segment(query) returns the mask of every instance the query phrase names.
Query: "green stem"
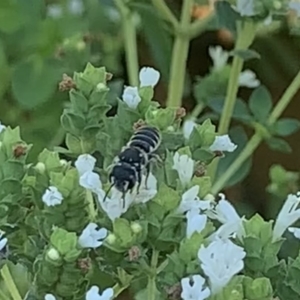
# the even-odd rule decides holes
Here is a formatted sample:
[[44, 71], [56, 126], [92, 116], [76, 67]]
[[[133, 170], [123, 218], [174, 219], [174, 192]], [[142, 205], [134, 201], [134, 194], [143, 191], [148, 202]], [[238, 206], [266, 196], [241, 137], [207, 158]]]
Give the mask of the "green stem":
[[148, 278], [147, 293], [147, 299], [150, 300], [155, 300], [156, 298], [156, 290], [157, 292], [156, 284], [157, 266], [159, 254], [159, 251], [158, 251], [154, 249], [153, 250], [151, 261], [151, 265], [150, 266], [152, 271]]
[[124, 0], [114, 0], [115, 4], [120, 12], [122, 20], [123, 34], [125, 50], [126, 60], [127, 72], [128, 70], [129, 84], [132, 86], [139, 86], [139, 79], [138, 75], [139, 69], [138, 58], [137, 45], [136, 32], [136, 28], [133, 20], [133, 16], [129, 9], [124, 2]]
[[184, 88], [186, 69], [186, 63], [188, 55], [189, 43], [190, 42], [189, 37], [186, 31], [190, 24], [191, 12], [194, 2], [194, 0], [184, 0], [181, 16], [180, 24], [176, 33], [174, 47], [173, 45], [172, 58], [170, 72], [170, 80], [168, 90], [167, 107], [180, 107], [181, 105], [183, 92]]
[[114, 293], [114, 298], [116, 298], [125, 290], [129, 287], [129, 285], [123, 286], [119, 285], [121, 284], [117, 284], [113, 287]]
[[187, 33], [190, 38], [191, 39], [196, 37], [207, 29], [207, 25], [213, 18], [215, 14], [213, 13], [211, 13], [211, 14], [202, 19], [199, 19], [192, 23]]
[[9, 291], [10, 294], [13, 299], [14, 300], [22, 300], [22, 298], [20, 295], [18, 290], [10, 273], [9, 269], [7, 265], [4, 265], [1, 270], [1, 275], [4, 281], [5, 285]]
[[204, 103], [200, 103], [196, 105], [191, 114], [192, 119], [193, 118], [197, 118], [201, 112], [202, 112], [205, 107], [205, 104]]
[[[234, 162], [222, 175], [214, 184], [211, 190], [213, 194], [216, 194], [224, 187], [228, 181], [242, 165], [252, 154], [256, 149], [264, 138], [258, 133], [260, 132], [256, 132], [249, 141], [243, 150]], [[274, 108], [268, 119], [268, 123], [271, 125], [275, 123], [296, 94], [300, 87], [300, 71], [299, 71]]]
[[178, 20], [176, 18], [165, 2], [164, 0], [152, 0], [152, 3], [153, 5], [158, 11], [164, 19], [168, 21], [172, 24], [174, 28], [177, 28], [179, 24]]
[[90, 221], [93, 222], [96, 220], [97, 214], [96, 208], [95, 208], [93, 196], [91, 192], [87, 190], [86, 191], [86, 198], [88, 202], [88, 212]]
[[[230, 74], [224, 106], [221, 117], [218, 131], [220, 135], [227, 134], [230, 123], [236, 101], [237, 94], [239, 85], [239, 76], [242, 70], [243, 66], [243, 59], [236, 55], [235, 54], [233, 61]], [[235, 47], [235, 50], [246, 50], [250, 46], [254, 39], [255, 35], [255, 24], [251, 21], [245, 21], [242, 23], [237, 23], [238, 31], [237, 35], [237, 39]]]

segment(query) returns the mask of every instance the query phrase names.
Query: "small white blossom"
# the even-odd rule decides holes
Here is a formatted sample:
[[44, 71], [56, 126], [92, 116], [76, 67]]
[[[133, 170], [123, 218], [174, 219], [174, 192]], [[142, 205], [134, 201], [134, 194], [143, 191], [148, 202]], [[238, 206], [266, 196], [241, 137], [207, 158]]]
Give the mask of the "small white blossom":
[[273, 242], [276, 241], [281, 238], [284, 232], [293, 224], [298, 220], [300, 219], [300, 209], [298, 208], [300, 201], [300, 195], [299, 193], [296, 195], [289, 194], [283, 206], [276, 219], [276, 221], [273, 230]]
[[3, 238], [4, 232], [0, 231], [0, 251], [4, 249], [7, 244], [8, 240], [7, 238]]
[[227, 63], [229, 57], [229, 53], [226, 51], [220, 46], [212, 47], [213, 46], [209, 47], [209, 54], [213, 61], [213, 69], [216, 71], [218, 71], [224, 68]]
[[81, 15], [83, 13], [84, 7], [82, 0], [69, 0], [68, 7], [70, 12], [75, 15]]
[[160, 78], [160, 74], [159, 71], [155, 70], [154, 68], [148, 67], [143, 67], [140, 71], [139, 73], [140, 87], [144, 87], [149, 86], [154, 87], [158, 82]]
[[42, 201], [48, 206], [54, 206], [59, 205], [61, 204], [63, 200], [63, 196], [62, 195], [55, 186], [50, 186], [45, 192], [42, 197]]
[[135, 204], [141, 203], [145, 203], [154, 198], [158, 191], [157, 190], [157, 181], [155, 177], [152, 173], [149, 173], [149, 175], [146, 183], [146, 176], [143, 175], [142, 178], [140, 187], [138, 192], [135, 190], [133, 191], [134, 201]]
[[193, 176], [194, 170], [194, 162], [187, 154], [181, 155], [177, 152], [176, 152], [173, 157], [173, 169], [177, 171], [178, 173], [179, 178], [183, 186], [184, 186], [188, 185], [191, 180]]
[[242, 87], [255, 88], [259, 86], [260, 85], [260, 81], [256, 78], [256, 74], [253, 71], [249, 70], [244, 70], [239, 76], [239, 86]]
[[201, 267], [207, 277], [209, 278], [212, 294], [216, 294], [221, 290], [229, 283], [233, 276], [240, 272], [244, 267], [244, 263], [243, 259], [245, 258], [246, 254], [243, 248], [236, 245], [230, 240], [223, 240], [219, 239], [214, 241], [206, 247], [202, 245], [198, 253], [198, 257], [201, 263]]
[[296, 2], [292, 1], [289, 3], [289, 9], [295, 11], [297, 15], [297, 17], [300, 17], [300, 2]]
[[[300, 239], [300, 228], [293, 227], [289, 227], [291, 228], [288, 228], [289, 232], [293, 233], [294, 236], [298, 239]], [[1, 250], [1, 246], [0, 248]]]
[[206, 215], [200, 214], [200, 210], [191, 210], [187, 212], [186, 216], [187, 220], [187, 224], [186, 233], [187, 238], [189, 238], [194, 234], [192, 233], [197, 232], [199, 233], [205, 228], [207, 221], [207, 217]]
[[190, 136], [193, 130], [197, 125], [197, 124], [193, 118], [192, 118], [185, 120], [183, 124], [183, 134], [185, 138], [185, 139], [189, 139]]
[[52, 294], [49, 293], [45, 295], [44, 300], [56, 300], [56, 297]]
[[63, 11], [61, 5], [57, 4], [52, 4], [47, 6], [47, 16], [48, 16], [52, 18], [60, 18], [62, 15]]
[[114, 292], [112, 288], [109, 288], [105, 289], [101, 295], [99, 293], [99, 289], [98, 287], [94, 285], [87, 291], [85, 299], [88, 300], [112, 300], [114, 295]]
[[209, 238], [211, 239], [216, 237], [219, 238], [226, 239], [236, 234], [241, 240], [244, 234], [243, 221], [244, 217], [242, 218], [239, 216], [235, 209], [230, 202], [226, 200], [224, 195], [220, 193], [221, 199], [216, 206], [214, 210], [208, 212], [208, 216], [213, 219], [217, 219], [223, 225], [219, 227], [217, 231]]
[[103, 241], [107, 235], [108, 231], [104, 228], [99, 229], [97, 224], [95, 223], [89, 223], [82, 232], [80, 236], [79, 237], [78, 242], [82, 248], [96, 248], [100, 247], [103, 243]]
[[233, 152], [237, 147], [237, 145], [233, 143], [228, 135], [223, 135], [221, 136], [216, 136], [214, 141], [212, 145], [208, 148], [213, 152]]
[[100, 178], [100, 177], [97, 173], [89, 171], [80, 176], [79, 182], [81, 186], [95, 193], [97, 193], [98, 190], [102, 188], [102, 184]]
[[195, 210], [199, 209], [202, 210], [206, 210], [211, 208], [211, 201], [207, 200], [207, 201], [200, 200], [198, 196], [199, 191], [200, 187], [197, 185], [195, 185], [185, 192], [182, 196], [180, 204], [176, 211], [178, 213], [184, 213], [191, 210]]
[[6, 126], [4, 125], [0, 122], [0, 133], [6, 129]]
[[86, 172], [92, 172], [94, 168], [96, 163], [96, 159], [92, 156], [89, 154], [81, 154], [77, 159], [75, 162], [75, 166], [78, 171], [80, 175], [82, 175]]
[[190, 279], [189, 277], [188, 277], [181, 279], [181, 285], [182, 289], [181, 298], [184, 300], [203, 300], [209, 297], [210, 295], [210, 291], [208, 287], [204, 288], [203, 287], [204, 283], [205, 285], [205, 280], [202, 276], [198, 275], [194, 275], [192, 276], [193, 284], [191, 284]]
[[257, 15], [256, 14], [255, 9], [255, 5], [254, 0], [237, 0], [237, 3], [235, 8], [237, 12], [238, 11], [241, 16], [245, 16], [249, 17]]
[[132, 109], [136, 109], [138, 105], [141, 101], [141, 99], [138, 92], [138, 88], [136, 87], [127, 86], [124, 90], [122, 97], [123, 101], [128, 105], [128, 107]]

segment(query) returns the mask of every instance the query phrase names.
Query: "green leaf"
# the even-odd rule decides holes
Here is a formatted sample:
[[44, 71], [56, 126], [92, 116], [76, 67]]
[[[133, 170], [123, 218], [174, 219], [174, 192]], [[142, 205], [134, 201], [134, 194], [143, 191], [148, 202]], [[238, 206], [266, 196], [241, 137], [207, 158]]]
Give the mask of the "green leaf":
[[167, 184], [162, 183], [159, 188], [159, 190], [157, 194], [153, 200], [151, 201], [154, 201], [164, 208], [165, 211], [169, 211], [176, 208], [178, 206], [180, 199], [180, 197], [178, 193], [174, 190], [166, 185]]
[[70, 96], [70, 101], [73, 107], [73, 110], [76, 112], [83, 113], [87, 113], [88, 111], [88, 101], [86, 97], [79, 91], [72, 89], [69, 94]]
[[75, 232], [69, 232], [65, 230], [60, 228], [56, 228], [52, 234], [50, 238], [51, 243], [57, 250], [61, 255], [65, 255], [69, 252], [73, 253], [74, 249], [76, 249], [77, 245], [77, 236]]
[[276, 138], [272, 137], [266, 141], [270, 149], [278, 151], [285, 153], [290, 153], [292, 152], [292, 148], [290, 146], [285, 140], [278, 138]]
[[258, 121], [264, 124], [272, 108], [273, 102], [272, 104], [272, 99], [271, 95], [267, 89], [267, 88], [263, 86], [259, 86], [258, 88], [253, 91], [250, 97], [249, 102], [249, 107], [251, 111], [255, 117]]
[[59, 154], [53, 151], [49, 151], [48, 149], [44, 149], [39, 155], [38, 157], [38, 161], [44, 163], [46, 168], [46, 169], [50, 170], [61, 167], [60, 159]]
[[265, 300], [274, 298], [273, 297], [273, 291], [271, 283], [269, 279], [264, 277], [253, 279], [249, 277], [245, 277], [243, 281], [244, 288], [245, 298], [252, 300], [265, 299]]
[[299, 130], [300, 126], [300, 121], [296, 119], [288, 118], [284, 118], [279, 120], [274, 124], [276, 134], [280, 136], [288, 136], [294, 133]]
[[200, 199], [202, 199], [210, 192], [211, 188], [211, 178], [208, 176], [196, 177], [194, 176], [191, 183], [191, 186], [195, 185], [199, 185], [200, 189], [199, 190], [199, 195]]
[[206, 164], [208, 164], [214, 159], [215, 155], [214, 153], [209, 150], [205, 149], [201, 148], [203, 149], [196, 149], [193, 153], [192, 158], [197, 161], [202, 162]]
[[133, 233], [131, 229], [130, 224], [128, 220], [121, 218], [117, 218], [113, 223], [113, 232], [122, 242], [122, 243], [124, 246], [130, 244], [133, 238]]
[[237, 56], [244, 60], [245, 61], [253, 59], [260, 59], [261, 57], [259, 53], [254, 50], [250, 49], [238, 49], [233, 51], [230, 53], [234, 56]]
[[12, 90], [14, 95], [21, 106], [27, 109], [32, 109], [41, 104], [49, 100], [52, 94], [56, 91], [58, 82], [60, 78], [62, 72], [61, 68], [52, 62], [43, 61], [39, 58], [37, 59], [19, 63], [13, 72], [12, 77]]

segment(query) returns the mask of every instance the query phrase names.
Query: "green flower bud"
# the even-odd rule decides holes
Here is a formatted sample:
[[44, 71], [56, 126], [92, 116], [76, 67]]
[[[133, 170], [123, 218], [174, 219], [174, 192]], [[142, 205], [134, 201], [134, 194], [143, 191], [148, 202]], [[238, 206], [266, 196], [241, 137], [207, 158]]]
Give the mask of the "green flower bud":
[[135, 222], [131, 223], [131, 227], [130, 225], [132, 232], [133, 230], [133, 233], [137, 234], [141, 232], [142, 231], [142, 227], [138, 222]]
[[47, 255], [49, 259], [50, 258], [52, 261], [56, 261], [60, 259], [60, 255], [58, 251], [54, 248], [53, 247], [51, 248], [47, 251]]
[[46, 168], [45, 164], [41, 162], [38, 162], [35, 166], [34, 168], [40, 173], [43, 174], [45, 172]]
[[209, 193], [208, 194], [204, 196], [203, 200], [212, 201], [216, 200], [215, 199], [214, 195]]
[[68, 164], [68, 163], [65, 159], [61, 159], [60, 162], [61, 165], [64, 166]]
[[105, 240], [108, 244], [113, 245], [116, 241], [117, 238], [116, 238], [115, 234], [110, 233], [106, 238]]
[[107, 90], [107, 86], [103, 83], [98, 83], [96, 87], [96, 89], [98, 92], [105, 91]]

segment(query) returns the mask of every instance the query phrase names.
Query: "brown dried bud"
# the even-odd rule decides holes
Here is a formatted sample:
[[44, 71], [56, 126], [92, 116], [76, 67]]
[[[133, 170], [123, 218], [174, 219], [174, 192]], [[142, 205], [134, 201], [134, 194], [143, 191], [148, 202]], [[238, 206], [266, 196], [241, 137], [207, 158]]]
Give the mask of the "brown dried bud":
[[63, 92], [64, 91], [68, 91], [74, 88], [76, 88], [76, 86], [72, 78], [67, 75], [68, 74], [63, 74], [63, 78], [61, 82], [59, 84], [59, 90]]
[[140, 258], [141, 254], [141, 251], [139, 247], [137, 246], [133, 246], [129, 249], [128, 253], [129, 257], [129, 261], [136, 261]]
[[146, 122], [143, 120], [141, 119], [139, 120], [135, 123], [134, 123], [133, 127], [134, 131], [135, 131], [142, 127], [146, 125]]
[[19, 144], [15, 146], [13, 150], [13, 154], [15, 158], [18, 158], [27, 154], [27, 146], [23, 144]]
[[196, 177], [200, 177], [205, 176], [206, 172], [206, 168], [205, 164], [201, 163], [198, 163], [196, 166], [194, 174]]
[[185, 108], [181, 107], [177, 109], [175, 118], [176, 120], [181, 119], [184, 117], [185, 117], [186, 113], [186, 112]]
[[81, 258], [83, 259], [79, 259], [77, 263], [79, 268], [85, 273], [87, 273], [91, 268], [91, 259], [89, 258]]
[[177, 300], [181, 299], [181, 296], [182, 288], [180, 283], [176, 283], [176, 284], [172, 286], [165, 289], [168, 296], [168, 299], [173, 300]]

